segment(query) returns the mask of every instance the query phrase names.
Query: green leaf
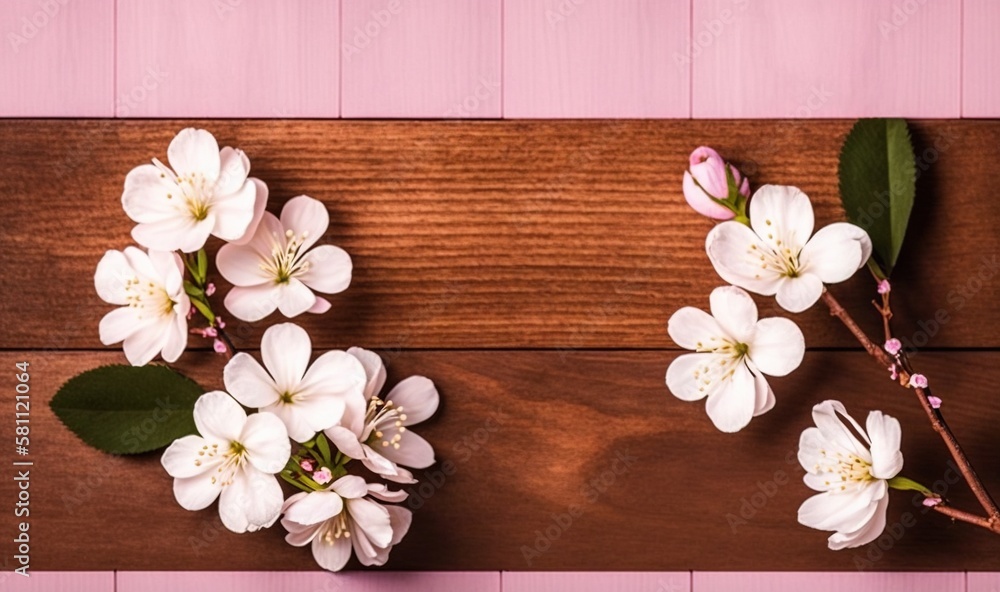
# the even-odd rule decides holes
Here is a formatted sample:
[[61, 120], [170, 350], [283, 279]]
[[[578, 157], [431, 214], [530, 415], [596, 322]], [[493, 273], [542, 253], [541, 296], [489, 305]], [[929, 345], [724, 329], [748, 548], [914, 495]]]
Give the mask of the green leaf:
[[109, 365], [86, 371], [68, 380], [55, 395], [50, 403], [51, 408], [64, 425], [89, 445], [102, 451], [114, 454], [136, 454], [165, 447], [178, 438], [197, 433], [193, 418], [193, 409], [196, 401], [205, 391], [198, 384], [165, 366], [153, 365], [138, 367], [123, 365]]
[[324, 462], [328, 465], [332, 464], [331, 457], [331, 450], [328, 441], [323, 433], [319, 433], [316, 438], [316, 444], [319, 451], [323, 458]]
[[929, 497], [938, 497], [936, 494], [926, 487], [914, 481], [904, 477], [898, 476], [888, 480], [887, 484], [890, 488], [900, 490], [910, 490], [920, 492]]
[[204, 249], [200, 249], [197, 254], [197, 268], [199, 283], [204, 284], [207, 277], [207, 272], [208, 264], [207, 255]]
[[914, 200], [916, 174], [914, 152], [908, 127], [904, 119], [861, 119], [854, 126], [845, 141], [841, 152], [839, 166], [839, 185], [842, 202], [849, 220], [867, 231], [872, 241], [875, 260], [887, 277], [896, 263], [903, 242]]
[[202, 301], [196, 298], [191, 298], [190, 302], [206, 319], [210, 325], [214, 325], [215, 321], [215, 316], [209, 306]]

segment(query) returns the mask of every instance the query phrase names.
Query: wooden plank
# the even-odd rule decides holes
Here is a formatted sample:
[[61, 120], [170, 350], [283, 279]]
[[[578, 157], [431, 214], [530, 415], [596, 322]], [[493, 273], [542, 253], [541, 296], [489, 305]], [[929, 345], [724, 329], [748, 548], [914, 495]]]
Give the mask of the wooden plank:
[[251, 3], [241, 0], [119, 0], [117, 11], [117, 117], [251, 117], [272, 118], [339, 117], [339, 0], [259, 0]]
[[325, 572], [304, 572], [295, 574], [284, 572], [233, 572], [214, 571], [210, 572], [122, 572], [117, 574], [117, 587], [115, 592], [174, 592], [179, 589], [188, 592], [271, 592], [275, 590], [293, 590], [315, 592], [377, 592], [387, 590], [406, 590], [410, 592], [434, 592], [442, 590], [455, 590], [463, 592], [500, 592], [500, 574], [495, 572], [423, 572], [419, 573], [367, 572], [333, 574]]
[[[879, 546], [833, 553], [826, 548], [826, 534], [797, 525], [796, 509], [809, 494], [794, 456], [801, 430], [808, 426], [810, 406], [827, 398], [838, 398], [859, 418], [875, 407], [901, 420], [906, 476], [944, 490], [956, 506], [974, 510], [975, 502], [947, 465], [947, 453], [913, 398], [893, 390], [882, 370], [859, 352], [808, 351], [803, 368], [786, 378], [772, 380], [778, 406], [737, 435], [721, 434], [710, 425], [702, 405], [679, 402], [667, 393], [662, 378], [674, 352], [533, 352], [389, 351], [390, 383], [417, 372], [434, 378], [444, 398], [438, 416], [414, 429], [435, 446], [439, 465], [417, 473], [422, 483], [409, 489], [415, 514], [411, 534], [391, 553], [392, 570], [638, 571], [725, 570], [925, 571], [995, 569], [1000, 537], [928, 513], [906, 493], [893, 493], [888, 516], [890, 535]], [[32, 373], [32, 536], [35, 570], [314, 570], [310, 552], [285, 545], [280, 527], [248, 536], [225, 532], [214, 509], [189, 513], [177, 505], [156, 453], [130, 458], [108, 457], [81, 444], [51, 413], [46, 403], [62, 382], [79, 371], [118, 360], [114, 353], [0, 352], [0, 369], [27, 359]], [[1000, 352], [929, 353], [919, 361], [942, 397], [949, 421], [991, 490], [1000, 492], [1000, 456], [995, 435], [1000, 409], [995, 393]], [[220, 387], [222, 359], [206, 356], [180, 366], [206, 389]], [[7, 512], [0, 520], [0, 532], [13, 532], [15, 517]], [[0, 440], [11, 438], [12, 422], [0, 422]], [[9, 479], [0, 493], [11, 500]], [[11, 375], [3, 392], [13, 392]]]
[[967, 574], [967, 592], [995, 592], [1000, 589], [1000, 573], [995, 572], [993, 573], [971, 573]]
[[821, 592], [965, 592], [965, 573], [883, 573], [861, 574], [839, 573], [788, 573], [732, 572], [728, 573], [694, 573], [693, 578], [693, 589], [697, 592], [771, 592], [778, 590]]
[[[121, 210], [119, 198], [126, 172], [154, 156], [162, 157], [175, 132], [186, 125], [210, 127], [222, 144], [242, 147], [252, 160], [253, 174], [267, 180], [275, 213], [290, 196], [306, 193], [327, 202], [332, 221], [325, 240], [346, 248], [355, 261], [354, 282], [326, 315], [297, 317], [321, 346], [361, 344], [388, 349], [441, 347], [672, 348], [664, 327], [671, 313], [683, 305], [707, 306], [709, 290], [720, 284], [701, 246], [711, 223], [690, 211], [681, 195], [680, 180], [691, 148], [703, 143], [716, 146], [752, 173], [754, 184], [777, 182], [801, 186], [814, 199], [819, 224], [841, 218], [836, 176], [838, 150], [851, 122], [697, 121], [477, 122], [26, 121], [0, 121], [0, 194], [2, 201], [0, 283], [0, 348], [99, 348], [96, 323], [110, 309], [93, 291], [92, 273], [105, 250], [128, 246], [132, 223]], [[1000, 142], [1000, 121], [914, 123], [922, 171], [911, 233], [895, 276], [898, 332], [920, 347], [1000, 347], [1000, 316], [993, 313], [1000, 291], [996, 276], [1000, 217], [990, 184], [994, 149]], [[851, 336], [819, 307], [797, 317], [812, 347], [855, 347]], [[879, 328], [870, 306], [870, 280], [860, 272], [854, 282], [832, 288], [872, 332]], [[231, 325], [238, 347], [257, 347], [264, 323]], [[770, 299], [761, 299], [762, 315], [783, 314]]]
[[687, 58], [690, 6], [688, 0], [505, 0], [504, 8], [504, 117], [511, 118], [683, 118], [690, 116], [690, 62]]
[[0, 575], [0, 582], [5, 590], [12, 592], [116, 592], [115, 585], [115, 575], [113, 571], [99, 572], [88, 572], [54, 571], [44, 572], [30, 571], [30, 577], [23, 577], [4, 570]]
[[497, 0], [351, 0], [344, 3], [341, 56], [343, 73], [342, 108], [343, 116], [353, 118], [498, 118], [501, 114], [501, 1]]
[[989, 0], [964, 0], [963, 9], [963, 32], [962, 117], [1000, 117], [1000, 83], [998, 83], [998, 68], [995, 57], [1000, 53], [1000, 38], [995, 33], [1000, 24], [1000, 5]]
[[691, 574], [687, 572], [504, 572], [503, 577], [503, 592], [628, 592], [638, 590], [653, 592], [691, 592]]
[[0, 117], [111, 117], [114, 112], [114, 18], [115, 0], [96, 0], [85, 2], [69, 2], [65, 0], [8, 0], [0, 3], [0, 30], [3, 36], [3, 48], [0, 52], [0, 78], [3, 82], [3, 90], [0, 94]]
[[942, 0], [934, 2], [871, 2], [867, 0], [849, 0], [833, 3], [786, 0], [694, 0], [692, 55], [693, 83], [692, 96], [694, 118], [820, 118], [890, 116], [939, 118], [959, 116], [961, 79], [961, 0]]

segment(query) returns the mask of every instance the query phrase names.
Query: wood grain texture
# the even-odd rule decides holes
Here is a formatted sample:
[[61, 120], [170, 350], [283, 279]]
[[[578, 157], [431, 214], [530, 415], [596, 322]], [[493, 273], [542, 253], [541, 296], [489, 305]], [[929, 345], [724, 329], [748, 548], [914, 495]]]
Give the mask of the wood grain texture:
[[20, 592], [116, 592], [115, 583], [115, 575], [113, 571], [99, 572], [74, 572], [66, 571], [56, 572], [52, 571], [46, 572], [30, 571], [31, 576], [25, 577], [6, 571], [0, 574], [0, 583], [5, 591]]
[[797, 592], [807, 590], [811, 592], [965, 592], [965, 573], [874, 573], [870, 574], [790, 573], [735, 573], [694, 573], [693, 578], [693, 589], [697, 592], [773, 592], [778, 591]]
[[[754, 185], [770, 182], [798, 185], [813, 198], [819, 225], [842, 218], [836, 183], [837, 153], [851, 122], [746, 121], [458, 122], [0, 121], [0, 196], [6, 213], [0, 220], [0, 322], [0, 348], [100, 349], [95, 324], [111, 308], [96, 297], [91, 276], [104, 250], [128, 246], [132, 223], [122, 212], [119, 198], [127, 171], [155, 156], [162, 158], [174, 133], [188, 124], [210, 128], [222, 144], [244, 148], [252, 161], [253, 174], [267, 181], [275, 213], [289, 197], [306, 193], [326, 202], [333, 221], [324, 240], [345, 247], [354, 259], [354, 283], [325, 316], [298, 316], [319, 347], [362, 345], [375, 348], [672, 348], [664, 326], [671, 313], [684, 305], [706, 307], [709, 291], [720, 283], [701, 246], [711, 224], [687, 208], [679, 184], [690, 149], [702, 143], [715, 146], [751, 174]], [[912, 229], [895, 276], [897, 332], [918, 347], [1000, 347], [1000, 318], [995, 313], [1000, 216], [990, 184], [1000, 121], [914, 123], [921, 172]], [[818, 307], [796, 317], [813, 347], [856, 347], [850, 335]], [[869, 280], [862, 274], [832, 290], [872, 332], [877, 328]], [[235, 323], [229, 328], [239, 347], [257, 347], [262, 330], [278, 316], [256, 324]], [[762, 317], [783, 314], [770, 299], [762, 299]]]
[[504, 116], [508, 118], [681, 118], [690, 116], [690, 62], [687, 58], [690, 9], [690, 0], [504, 0]]
[[691, 583], [691, 574], [687, 572], [504, 572], [503, 577], [503, 592], [631, 592], [635, 591], [654, 592], [692, 592]]
[[211, 0], [117, 0], [117, 117], [249, 117], [278, 118], [339, 116], [339, 0]]
[[390, 590], [412, 592], [438, 592], [444, 590], [460, 592], [501, 592], [499, 572], [464, 573], [460, 572], [422, 572], [418, 573], [370, 572], [345, 573], [307, 572], [292, 574], [285, 572], [217, 572], [121, 572], [117, 574], [117, 587], [114, 592], [173, 592], [180, 590], [187, 592], [273, 592], [279, 590], [302, 592], [382, 592]]
[[[433, 377], [442, 394], [442, 407], [433, 419], [413, 429], [434, 444], [439, 464], [418, 474], [423, 484], [410, 488], [415, 516], [411, 533], [391, 554], [392, 570], [647, 570], [793, 570], [856, 571], [861, 564], [866, 571], [996, 569], [1000, 537], [926, 513], [910, 494], [893, 492], [888, 515], [889, 528], [898, 535], [877, 546], [835, 553], [826, 549], [826, 534], [797, 525], [796, 509], [808, 495], [794, 454], [811, 405], [828, 398], [839, 398], [857, 418], [876, 407], [902, 421], [905, 475], [944, 491], [956, 506], [972, 509], [975, 503], [965, 487], [955, 483], [946, 454], [915, 401], [890, 386], [882, 371], [860, 352], [808, 352], [802, 369], [787, 378], [772, 380], [779, 404], [735, 437], [714, 430], [701, 404], [686, 404], [668, 395], [662, 379], [673, 352], [492, 352], [387, 352], [391, 383], [416, 372]], [[185, 512], [174, 502], [170, 482], [155, 453], [127, 458], [105, 456], [79, 442], [50, 412], [47, 403], [62, 381], [85, 369], [119, 360], [114, 353], [0, 352], [0, 369], [27, 359], [32, 372], [32, 522], [33, 568], [40, 570], [314, 570], [310, 552], [285, 545], [280, 527], [251, 535], [233, 535], [222, 527], [214, 507], [202, 512]], [[1000, 352], [929, 353], [919, 361], [936, 386], [950, 422], [992, 491], [1000, 491], [1000, 457], [995, 428], [1000, 417], [995, 391]], [[221, 358], [204, 356], [179, 366], [207, 389], [221, 387]], [[3, 513], [0, 532], [12, 532], [14, 515]], [[11, 439], [12, 422], [0, 422], [0, 441]], [[3, 381], [3, 393], [13, 393], [13, 369]], [[3, 480], [1, 495], [11, 500], [11, 481]], [[12, 543], [4, 541], [0, 549], [6, 556]]]
[[943, 0], [932, 2], [904, 2], [849, 0], [834, 3], [791, 0], [694, 0], [692, 39], [692, 115], [698, 118], [817, 118], [885, 116], [892, 117], [958, 117], [960, 112], [961, 30], [961, 0]]
[[399, 117], [430, 118], [500, 118], [501, 111], [501, 0], [348, 0], [343, 5], [342, 46], [340, 56], [343, 74], [342, 113], [346, 118]]
[[1000, 37], [996, 33], [1000, 23], [1000, 5], [989, 0], [963, 0], [963, 38], [962, 117], [1000, 117], [1000, 86], [996, 56], [1000, 54]]
[[114, 113], [114, 57], [115, 53], [114, 20], [115, 0], [89, 0], [85, 2], [70, 2], [66, 0], [6, 0], [0, 4], [0, 32], [2, 39], [0, 50], [0, 117], [111, 117]]

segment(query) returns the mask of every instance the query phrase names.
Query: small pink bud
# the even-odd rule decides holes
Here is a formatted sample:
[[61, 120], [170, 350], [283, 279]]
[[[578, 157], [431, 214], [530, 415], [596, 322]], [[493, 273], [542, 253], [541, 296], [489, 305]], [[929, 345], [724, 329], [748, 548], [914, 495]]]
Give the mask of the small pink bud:
[[226, 345], [223, 341], [219, 339], [215, 339], [213, 343], [213, 348], [215, 352], [221, 354], [226, 353], [228, 349]]
[[894, 356], [896, 356], [902, 348], [902, 344], [899, 340], [895, 338], [891, 338], [884, 343], [884, 349], [889, 353]]
[[925, 497], [922, 502], [923, 506], [929, 507], [933, 507], [938, 505], [942, 503], [942, 499], [938, 497]]
[[187, 320], [191, 320], [196, 311], [196, 308], [192, 305], [189, 310], [186, 316]]
[[897, 366], [894, 364], [887, 368], [888, 369], [890, 373], [890, 377], [892, 381], [898, 380], [898, 375]]
[[211, 296], [215, 293], [216, 289], [216, 287], [214, 283], [208, 283], [206, 287], [205, 292], [206, 296]]
[[749, 184], [734, 166], [728, 165], [716, 151], [707, 147], [699, 147], [692, 152], [689, 158], [689, 169], [683, 176], [683, 193], [688, 204], [699, 213], [715, 220], [730, 220], [736, 215], [732, 210], [716, 202], [712, 198], [724, 200], [730, 196], [727, 175], [727, 167], [733, 174], [735, 183], [744, 197], [749, 196]]
[[314, 481], [321, 485], [328, 483], [332, 480], [332, 474], [328, 468], [324, 467], [313, 473], [312, 477]]
[[221, 328], [225, 328], [226, 324], [223, 320], [221, 316], [216, 316], [216, 326], [221, 329]]
[[884, 279], [878, 282], [877, 291], [880, 294], [888, 294], [891, 290], [891, 285], [887, 279]]
[[927, 388], [928, 384], [927, 378], [921, 374], [914, 374], [910, 377], [909, 384], [910, 386], [916, 388]]
[[928, 401], [933, 408], [938, 410], [941, 406], [943, 401], [938, 397], [932, 395], [928, 397]]
[[310, 459], [304, 459], [300, 461], [299, 466], [304, 470], [308, 472], [312, 472], [315, 468], [315, 462]]

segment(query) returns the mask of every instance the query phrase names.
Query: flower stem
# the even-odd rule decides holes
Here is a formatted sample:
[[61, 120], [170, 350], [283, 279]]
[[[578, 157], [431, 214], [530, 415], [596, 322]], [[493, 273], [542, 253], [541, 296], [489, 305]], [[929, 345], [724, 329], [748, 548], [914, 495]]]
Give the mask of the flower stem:
[[[945, 420], [939, 409], [935, 409], [928, 399], [931, 395], [930, 389], [915, 387], [913, 389], [934, 430], [939, 433], [965, 479], [989, 517], [980, 517], [943, 505], [935, 506], [935, 510], [963, 521], [978, 525], [1000, 534], [1000, 510], [984, 486]], [[896, 364], [896, 360], [881, 347], [871, 341], [850, 315], [828, 290], [824, 290], [822, 297], [832, 316], [836, 316], [851, 332], [866, 351], [882, 365], [887, 367]], [[876, 306], [882, 315], [884, 328], [887, 339], [892, 337], [889, 322], [891, 314], [888, 304], [888, 298], [883, 295], [883, 307]], [[904, 355], [900, 357], [904, 370], [910, 374], [914, 373]]]

